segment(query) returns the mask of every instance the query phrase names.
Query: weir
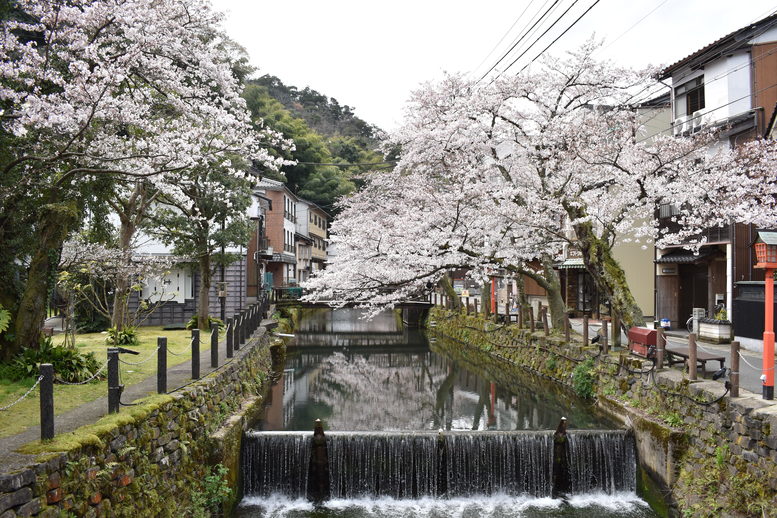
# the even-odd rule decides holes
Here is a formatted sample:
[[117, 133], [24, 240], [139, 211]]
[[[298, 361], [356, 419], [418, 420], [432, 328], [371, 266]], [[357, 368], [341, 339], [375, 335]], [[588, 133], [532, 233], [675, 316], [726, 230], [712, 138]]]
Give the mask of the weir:
[[[565, 448], [555, 447], [560, 437], [551, 431], [411, 432], [327, 432], [325, 445], [328, 469], [321, 469], [321, 459], [313, 445], [313, 435], [308, 432], [246, 432], [243, 454], [244, 494], [248, 496], [265, 496], [276, 494], [319, 501], [327, 498], [388, 497], [403, 499], [427, 496], [447, 498], [501, 494], [545, 497], [563, 494], [633, 492], [636, 488], [636, 454], [632, 435], [625, 431], [589, 431], [567, 431], [562, 438]], [[317, 477], [326, 472], [326, 484]], [[319, 493], [328, 484], [328, 495]], [[557, 476], [560, 468], [565, 476]]]

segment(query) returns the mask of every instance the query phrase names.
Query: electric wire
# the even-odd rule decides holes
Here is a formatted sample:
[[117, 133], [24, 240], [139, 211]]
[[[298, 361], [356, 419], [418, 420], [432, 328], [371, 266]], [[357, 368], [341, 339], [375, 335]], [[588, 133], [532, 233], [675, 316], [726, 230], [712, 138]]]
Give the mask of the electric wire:
[[602, 52], [608, 48], [632, 30], [670, 0], [663, 0], [646, 14], [622, 33], [614, 39], [610, 41], [607, 45], [598, 49], [598, 52]]
[[499, 41], [494, 46], [478, 65], [473, 69], [473, 72], [476, 71], [482, 67], [488, 59], [497, 49], [502, 43], [508, 35], [515, 27], [526, 12], [536, 0], [531, 0], [521, 12], [518, 16], [513, 23], [503, 35]]
[[[516, 58], [504, 69], [499, 73], [495, 79], [499, 77], [512, 67], [516, 62], [520, 59], [537, 43], [580, 1], [578, 0], [573, 0], [572, 4], [548, 27], [545, 30], [542, 34], [538, 37]], [[601, 0], [596, 0], [595, 5]], [[577, 21], [572, 24], [577, 23]]]
[[[569, 26], [558, 36], [549, 44], [527, 64], [521, 69], [521, 71], [525, 70], [527, 67], [533, 63], [541, 56], [554, 44], [562, 37], [596, 6], [601, 0], [595, 0], [595, 2], [584, 12]], [[511, 64], [505, 71], [510, 68]]]
[[[515, 41], [507, 51], [493, 64], [489, 70], [478, 79], [478, 82], [482, 81], [492, 71], [511, 53], [526, 36], [529, 32], [526, 32]], [[539, 19], [537, 19], [529, 30], [529, 31], [538, 25], [559, 2], [561, 0], [555, 0], [551, 7], [546, 10]], [[542, 6], [547, 5], [547, 2]]]

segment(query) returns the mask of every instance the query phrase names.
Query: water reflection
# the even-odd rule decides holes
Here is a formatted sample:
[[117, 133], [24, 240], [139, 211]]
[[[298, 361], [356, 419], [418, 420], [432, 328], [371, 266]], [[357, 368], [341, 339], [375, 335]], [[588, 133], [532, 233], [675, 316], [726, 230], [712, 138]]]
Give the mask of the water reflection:
[[358, 309], [316, 310], [302, 319], [294, 341], [289, 344], [281, 375], [271, 389], [270, 400], [259, 428], [265, 430], [310, 430], [313, 419], [320, 418], [329, 430], [538, 430], [555, 428], [561, 415], [568, 417], [570, 428], [612, 428], [612, 424], [573, 395], [542, 379], [510, 369], [483, 354], [464, 354], [460, 345], [437, 339], [431, 346], [422, 332], [403, 330], [394, 313], [388, 312], [371, 321], [360, 319]]

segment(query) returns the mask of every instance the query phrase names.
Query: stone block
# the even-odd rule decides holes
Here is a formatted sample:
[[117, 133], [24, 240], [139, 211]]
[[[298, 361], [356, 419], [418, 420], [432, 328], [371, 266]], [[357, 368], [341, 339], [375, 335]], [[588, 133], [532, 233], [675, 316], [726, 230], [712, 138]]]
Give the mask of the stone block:
[[50, 505], [55, 504], [61, 501], [64, 495], [61, 488], [57, 488], [48, 491], [46, 496], [47, 500], [47, 504]]
[[10, 493], [22, 488], [22, 487], [32, 485], [35, 481], [36, 476], [34, 471], [30, 469], [27, 469], [16, 473], [0, 476], [0, 493]]
[[39, 513], [42, 507], [40, 500], [36, 498], [18, 508], [16, 511], [17, 517], [27, 517], [35, 515]]
[[61, 487], [61, 477], [60, 472], [56, 471], [48, 475], [48, 489], [55, 489]]
[[752, 463], [757, 463], [759, 459], [759, 457], [756, 453], [752, 451], [747, 450], [742, 452], [742, 456], [745, 461]]
[[128, 438], [124, 435], [120, 435], [110, 442], [110, 446], [111, 450], [116, 451], [120, 450], [126, 443]]
[[87, 480], [95, 480], [99, 471], [98, 467], [94, 466], [89, 468], [85, 471], [85, 476]]
[[40, 512], [37, 516], [39, 518], [58, 518], [60, 515], [58, 507], [47, 507]]
[[165, 453], [164, 449], [163, 447], [159, 447], [155, 450], [154, 455], [154, 462], [158, 463], [164, 457]]
[[166, 444], [165, 444], [164, 448], [167, 452], [171, 452], [177, 450], [180, 446], [180, 441], [176, 440], [173, 440]]
[[133, 479], [132, 477], [126, 474], [124, 474], [119, 477], [116, 482], [117, 487], [125, 487], [130, 484], [132, 483]]
[[33, 497], [33, 493], [31, 487], [24, 487], [13, 492], [0, 495], [0, 513], [4, 512], [9, 509], [29, 502]]
[[16, 514], [13, 510], [8, 510], [0, 514], [0, 518], [16, 518], [17, 515]]
[[165, 434], [160, 436], [157, 440], [158, 447], [159, 446], [163, 446], [169, 442], [172, 438], [172, 434], [168, 433]]

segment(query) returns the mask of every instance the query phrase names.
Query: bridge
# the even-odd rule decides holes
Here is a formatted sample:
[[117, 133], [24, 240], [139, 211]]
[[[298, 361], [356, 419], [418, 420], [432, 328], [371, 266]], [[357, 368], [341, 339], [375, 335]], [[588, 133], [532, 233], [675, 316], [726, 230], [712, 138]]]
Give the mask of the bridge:
[[[279, 306], [293, 306], [307, 309], [328, 308], [355, 308], [363, 304], [363, 301], [350, 300], [345, 296], [339, 300], [330, 300], [304, 301], [300, 300], [304, 294], [304, 290], [300, 287], [272, 287], [272, 302]], [[433, 305], [429, 300], [410, 300], [395, 304], [394, 308], [401, 311], [403, 324], [408, 327], [416, 328], [421, 326]]]

